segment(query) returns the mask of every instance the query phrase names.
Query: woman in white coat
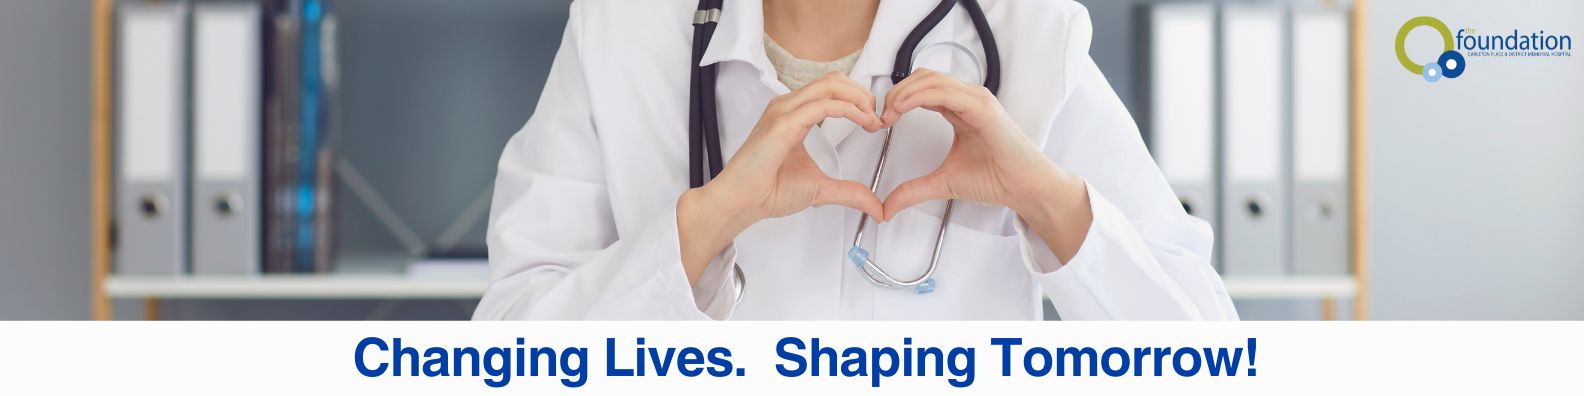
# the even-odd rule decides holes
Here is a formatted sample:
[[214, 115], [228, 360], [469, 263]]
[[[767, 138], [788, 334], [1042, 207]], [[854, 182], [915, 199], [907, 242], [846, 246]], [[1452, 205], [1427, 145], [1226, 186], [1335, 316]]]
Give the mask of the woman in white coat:
[[[981, 3], [1000, 47], [1003, 85], [998, 95], [953, 77], [976, 65], [959, 55], [922, 56], [913, 75], [896, 85], [887, 77], [903, 37], [936, 4], [924, 0], [727, 0], [702, 64], [716, 64], [719, 128], [726, 164], [720, 175], [699, 188], [689, 189], [689, 67], [694, 1], [576, 0], [565, 33], [538, 107], [524, 128], [510, 140], [500, 160], [488, 234], [492, 281], [474, 319], [1041, 319], [1041, 294], [1049, 298], [1063, 319], [1237, 319], [1236, 312], [1209, 260], [1213, 235], [1208, 225], [1185, 214], [1150, 157], [1129, 115], [1087, 53], [1092, 29], [1085, 8], [1071, 1], [985, 0]], [[924, 272], [931, 257], [944, 199], [959, 199], [947, 228], [934, 293], [875, 286], [845, 256], [863, 213], [884, 221], [867, 232], [878, 265], [904, 279]], [[984, 56], [969, 18], [959, 7], [925, 37], [922, 45], [953, 40]], [[866, 187], [884, 136], [873, 132], [894, 126], [897, 133], [878, 195]], [[808, 79], [809, 70], [838, 71]], [[732, 275], [740, 266], [746, 282]]]

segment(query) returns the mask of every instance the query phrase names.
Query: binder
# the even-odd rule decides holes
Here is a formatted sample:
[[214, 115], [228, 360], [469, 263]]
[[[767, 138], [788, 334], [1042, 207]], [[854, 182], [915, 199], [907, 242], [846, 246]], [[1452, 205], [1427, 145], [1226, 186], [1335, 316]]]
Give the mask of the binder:
[[296, 198], [293, 231], [294, 235], [293, 272], [314, 272], [318, 265], [316, 261], [319, 252], [318, 191], [320, 148], [323, 126], [321, 119], [323, 112], [320, 60], [320, 36], [323, 18], [323, 0], [302, 0], [301, 21], [299, 28], [300, 81], [298, 123], [298, 151], [295, 180]]
[[337, 206], [336, 189], [338, 178], [335, 164], [339, 161], [340, 109], [340, 77], [339, 48], [336, 44], [339, 36], [339, 19], [329, 1], [315, 0], [320, 10], [317, 38], [321, 41], [316, 51], [320, 54], [318, 63], [311, 66], [319, 68], [320, 100], [322, 109], [320, 117], [321, 129], [321, 143], [318, 151], [316, 188], [317, 194], [315, 233], [317, 238], [314, 265], [314, 271], [324, 273], [334, 270], [336, 247]]
[[1222, 178], [1223, 220], [1223, 273], [1229, 275], [1278, 275], [1287, 272], [1289, 231], [1286, 187], [1287, 147], [1285, 142], [1287, 133], [1287, 49], [1285, 12], [1274, 6], [1228, 6], [1223, 7], [1221, 17], [1222, 112], [1224, 173]]
[[298, 97], [298, 130], [295, 184], [296, 194], [293, 255], [293, 272], [330, 272], [333, 257], [334, 214], [332, 205], [334, 175], [333, 122], [337, 76], [336, 49], [334, 45], [337, 23], [328, 2], [324, 0], [301, 0], [301, 22], [298, 26], [300, 74]]
[[1217, 155], [1215, 113], [1216, 86], [1215, 29], [1215, 10], [1210, 4], [1163, 4], [1146, 10], [1148, 74], [1147, 136], [1152, 155], [1187, 213], [1209, 222], [1213, 229], [1219, 230], [1218, 219], [1218, 176], [1215, 168]]
[[295, 247], [296, 167], [298, 130], [297, 115], [299, 111], [300, 73], [299, 51], [300, 6], [288, 0], [265, 0], [264, 4], [268, 26], [266, 37], [265, 82], [264, 89], [265, 119], [264, 194], [265, 198], [264, 238], [265, 248], [264, 271], [270, 273], [292, 272], [292, 260]]
[[1293, 77], [1293, 114], [1292, 259], [1294, 273], [1309, 275], [1337, 275], [1348, 273], [1349, 184], [1348, 180], [1349, 106], [1349, 30], [1346, 14], [1336, 10], [1303, 10], [1292, 13], [1292, 42], [1293, 54]]
[[333, 200], [336, 177], [334, 171], [337, 130], [338, 66], [335, 44], [337, 22], [328, 2], [321, 0], [262, 0], [265, 21], [263, 87], [264, 131], [263, 186], [265, 201], [263, 220], [263, 272], [329, 272], [333, 263], [335, 220]]
[[187, 160], [186, 65], [187, 9], [183, 3], [122, 2], [120, 7], [116, 35], [117, 54], [115, 127], [118, 152], [116, 179], [117, 272], [123, 274], [154, 275], [172, 275], [184, 272], [187, 262]]
[[192, 242], [193, 274], [251, 274], [260, 272], [261, 190], [261, 87], [262, 15], [258, 4], [250, 2], [208, 2], [195, 5], [193, 11], [193, 180], [193, 231]]

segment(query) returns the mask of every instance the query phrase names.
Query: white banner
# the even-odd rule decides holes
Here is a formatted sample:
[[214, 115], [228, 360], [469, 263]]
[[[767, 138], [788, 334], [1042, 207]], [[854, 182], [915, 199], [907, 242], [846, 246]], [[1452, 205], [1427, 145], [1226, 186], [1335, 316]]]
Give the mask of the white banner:
[[1236, 394], [1433, 392], [1570, 392], [1581, 365], [1574, 361], [1584, 350], [1584, 323], [1522, 322], [1238, 322], [1227, 323], [1095, 322], [758, 322], [736, 323], [622, 322], [266, 322], [0, 322], [0, 392], [16, 394], [111, 392], [138, 394], [335, 394], [574, 393], [640, 395], [706, 394], [941, 393], [1060, 392]]

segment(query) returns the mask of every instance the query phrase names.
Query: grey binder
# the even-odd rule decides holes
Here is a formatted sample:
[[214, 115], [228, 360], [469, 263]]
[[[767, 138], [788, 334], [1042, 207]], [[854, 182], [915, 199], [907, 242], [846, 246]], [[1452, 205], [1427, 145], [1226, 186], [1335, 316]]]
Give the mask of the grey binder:
[[1292, 112], [1293, 117], [1292, 258], [1294, 273], [1309, 275], [1340, 275], [1348, 272], [1349, 258], [1348, 240], [1349, 212], [1348, 151], [1349, 137], [1349, 30], [1346, 13], [1334, 10], [1301, 10], [1292, 14], [1292, 45], [1294, 49], [1292, 61], [1294, 77]]
[[1279, 275], [1287, 272], [1288, 244], [1288, 218], [1286, 186], [1287, 148], [1287, 50], [1285, 12], [1274, 6], [1242, 6], [1228, 5], [1223, 7], [1221, 18], [1223, 160], [1222, 195], [1223, 205], [1222, 264], [1226, 275]]
[[117, 27], [116, 113], [115, 117], [118, 151], [116, 202], [117, 246], [116, 272], [123, 274], [178, 274], [184, 272], [188, 257], [186, 249], [187, 227], [186, 133], [187, 129], [185, 66], [187, 26], [185, 5], [178, 3], [121, 2]]
[[253, 274], [261, 271], [261, 152], [262, 16], [259, 4], [250, 2], [216, 2], [195, 4], [193, 11], [193, 186], [192, 205], [193, 227], [192, 246], [193, 274]]
[[1144, 19], [1148, 22], [1147, 54], [1149, 69], [1145, 77], [1148, 81], [1147, 132], [1152, 155], [1187, 213], [1206, 221], [1219, 232], [1218, 218], [1219, 200], [1216, 166], [1217, 149], [1215, 115], [1216, 84], [1215, 11], [1211, 4], [1163, 4], [1148, 8]]

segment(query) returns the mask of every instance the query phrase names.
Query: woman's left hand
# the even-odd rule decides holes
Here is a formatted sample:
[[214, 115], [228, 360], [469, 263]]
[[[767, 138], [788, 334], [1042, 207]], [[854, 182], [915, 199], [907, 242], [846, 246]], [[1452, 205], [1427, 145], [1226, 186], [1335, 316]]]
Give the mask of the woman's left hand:
[[891, 219], [902, 210], [926, 201], [941, 199], [961, 199], [985, 204], [1004, 206], [1018, 213], [1047, 243], [1064, 263], [1075, 253], [1092, 221], [1087, 192], [1082, 179], [1063, 170], [1047, 157], [1014, 122], [993, 94], [982, 86], [966, 83], [946, 74], [926, 69], [920, 69], [888, 92], [881, 121], [890, 128], [907, 112], [920, 108], [938, 112], [954, 127], [955, 139], [942, 165], [927, 175], [903, 183], [893, 190], [883, 202], [886, 219]]

